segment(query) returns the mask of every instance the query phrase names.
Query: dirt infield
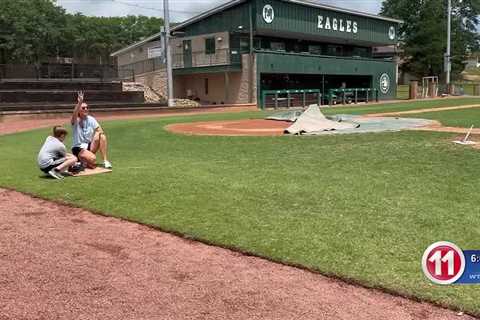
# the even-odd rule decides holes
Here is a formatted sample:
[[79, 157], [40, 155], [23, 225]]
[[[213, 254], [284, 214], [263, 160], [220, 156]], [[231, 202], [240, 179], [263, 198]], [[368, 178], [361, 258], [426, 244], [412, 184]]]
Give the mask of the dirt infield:
[[[177, 116], [190, 115], [209, 114], [231, 112], [236, 112], [257, 111], [258, 109], [253, 106], [249, 106], [245, 107], [226, 107], [222, 108], [218, 107], [212, 108], [180, 110], [176, 110], [172, 111], [168, 110], [129, 112], [105, 112], [93, 114], [97, 120], [101, 121], [110, 120], [123, 120], [132, 119], [155, 118]], [[70, 122], [71, 114], [36, 114], [38, 115], [19, 116], [6, 116], [0, 117], [0, 134], [7, 134], [20, 132], [57, 125], [65, 124]]]
[[474, 319], [468, 316], [459, 316], [454, 312], [376, 291], [353, 286], [306, 271], [273, 263], [259, 258], [245, 256], [231, 251], [186, 240], [133, 223], [92, 214], [84, 210], [72, 208], [33, 198], [17, 192], [0, 189], [0, 319], [289, 319]]
[[[181, 123], [172, 124], [165, 127], [168, 131], [179, 134], [196, 135], [227, 136], [281, 136], [286, 128], [293, 124], [286, 121], [279, 121], [260, 119], [244, 119], [246, 120], [226, 121], [213, 121], [203, 122]], [[403, 115], [418, 114], [428, 112], [437, 112], [453, 110], [476, 108], [480, 108], [480, 105], [467, 105], [451, 107], [433, 108], [413, 110], [399, 112], [375, 113], [365, 115], [363, 116], [369, 118], [388, 117], [395, 117]], [[429, 125], [424, 127], [417, 127], [407, 130], [414, 130], [459, 133], [466, 133], [470, 128], [451, 127], [443, 126], [440, 122], [436, 121], [433, 125]], [[472, 134], [480, 134], [480, 129], [476, 128], [472, 130]]]
[[210, 135], [233, 136], [278, 136], [283, 135], [284, 130], [292, 124], [286, 121], [276, 121], [260, 119], [245, 119], [247, 120], [223, 121], [219, 121], [197, 122], [172, 124], [165, 127], [166, 130], [176, 133], [195, 135]]
[[480, 108], [480, 105], [476, 104], [478, 105], [468, 105], [458, 106], [448, 107], [432, 108], [420, 109], [404, 111], [394, 112], [376, 113], [368, 114], [368, 116], [375, 117], [399, 116], [403, 115], [414, 114], [415, 114], [431, 112], [438, 112], [454, 110], [467, 109], [476, 108]]
[[[416, 130], [440, 132], [455, 133], [462, 133], [466, 134], [471, 129], [469, 128], [455, 127], [443, 126], [441, 123], [437, 122], [436, 124], [429, 126], [414, 129]], [[471, 132], [471, 133], [476, 135], [480, 135], [480, 128], [473, 128]]]

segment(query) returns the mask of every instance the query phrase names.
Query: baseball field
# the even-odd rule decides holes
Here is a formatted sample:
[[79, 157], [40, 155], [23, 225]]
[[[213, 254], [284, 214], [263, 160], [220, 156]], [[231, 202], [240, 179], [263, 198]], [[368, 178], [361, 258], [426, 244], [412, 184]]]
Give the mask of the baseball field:
[[[437, 286], [427, 280], [421, 271], [421, 258], [424, 251], [431, 243], [442, 240], [451, 241], [464, 249], [480, 249], [480, 210], [478, 192], [480, 188], [480, 154], [478, 149], [451, 144], [456, 133], [412, 131], [306, 137], [238, 137], [204, 136], [174, 134], [163, 129], [167, 124], [200, 121], [263, 118], [266, 112], [252, 112], [183, 116], [102, 122], [110, 142], [110, 157], [114, 164], [114, 173], [83, 178], [70, 178], [59, 181], [43, 178], [35, 163], [35, 157], [44, 139], [50, 132], [49, 128], [0, 136], [0, 186], [148, 225], [189, 238], [259, 256], [275, 261], [303, 267], [325, 275], [336, 277], [368, 287], [379, 288], [397, 294], [428, 301], [480, 316], [480, 292], [476, 286]], [[407, 116], [437, 120], [444, 125], [465, 128], [480, 126], [480, 99], [468, 98], [327, 109], [326, 114], [346, 113], [363, 114], [405, 111], [471, 105], [479, 107], [412, 114]]]

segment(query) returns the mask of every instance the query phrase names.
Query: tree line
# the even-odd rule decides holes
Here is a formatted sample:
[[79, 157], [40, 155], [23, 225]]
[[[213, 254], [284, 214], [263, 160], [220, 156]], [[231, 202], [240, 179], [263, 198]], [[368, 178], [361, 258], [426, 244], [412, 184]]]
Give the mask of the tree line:
[[[160, 18], [140, 16], [114, 17], [91, 17], [80, 14], [69, 14], [53, 0], [0, 0], [0, 64], [13, 63], [31, 64], [42, 62], [51, 57], [72, 57], [77, 61], [92, 61], [105, 63], [110, 61], [110, 53], [158, 32], [164, 21]], [[444, 75], [444, 54], [446, 50], [447, 16], [447, 0], [383, 0], [381, 14], [386, 16], [405, 20], [400, 29], [400, 45], [403, 50], [402, 58], [404, 62], [403, 66], [404, 70], [419, 76]], [[480, 10], [480, 0], [452, 0], [452, 75], [455, 76], [464, 70], [464, 62], [471, 53], [478, 52], [480, 39], [478, 29]]]
[[111, 61], [110, 54], [119, 49], [158, 32], [163, 24], [163, 19], [153, 17], [137, 16], [115, 17], [92, 17], [79, 14], [69, 14], [53, 0], [0, 0], [0, 64], [12, 63], [25, 64], [33, 64], [43, 62], [52, 57], [68, 57], [78, 61], [89, 61], [93, 63], [107, 63]]
[[[400, 46], [403, 51], [402, 57], [404, 61], [402, 68], [406, 71], [418, 76], [444, 76], [444, 55], [447, 45], [447, 0], [383, 0], [381, 14], [386, 16], [405, 20], [400, 29]], [[452, 76], [457, 77], [465, 68], [465, 61], [469, 55], [479, 51], [479, 30], [480, 0], [452, 0], [451, 40], [452, 50], [451, 54], [452, 68]]]

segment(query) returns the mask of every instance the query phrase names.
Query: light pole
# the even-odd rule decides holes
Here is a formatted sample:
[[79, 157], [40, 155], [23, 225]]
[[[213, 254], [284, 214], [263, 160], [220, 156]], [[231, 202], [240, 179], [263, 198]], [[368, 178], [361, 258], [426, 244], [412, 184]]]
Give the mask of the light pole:
[[169, 5], [168, 0], [163, 0], [164, 4], [164, 12], [165, 46], [165, 53], [167, 68], [167, 82], [168, 102], [168, 106], [170, 107], [174, 106], [173, 87], [172, 63], [171, 58], [170, 35], [169, 10]]
[[447, 23], [448, 24], [447, 29], [447, 50], [445, 60], [446, 58], [446, 82], [448, 93], [450, 93], [451, 62], [451, 13], [452, 9], [451, 4], [451, 0], [448, 0]]

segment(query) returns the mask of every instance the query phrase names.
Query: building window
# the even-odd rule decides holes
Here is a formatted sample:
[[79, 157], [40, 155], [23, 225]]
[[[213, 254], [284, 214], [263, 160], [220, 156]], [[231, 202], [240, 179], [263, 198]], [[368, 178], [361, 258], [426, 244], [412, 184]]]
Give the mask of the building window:
[[215, 54], [216, 50], [215, 45], [215, 38], [206, 38], [205, 41], [205, 54]]
[[209, 91], [208, 80], [208, 78], [205, 78], [204, 81], [205, 91], [205, 95], [208, 95]]
[[327, 48], [327, 55], [334, 56], [342, 56], [343, 54], [343, 48], [342, 46], [334, 45], [328, 45]]
[[359, 47], [355, 47], [353, 50], [353, 54], [351, 55], [355, 56], [364, 57], [368, 58], [369, 56], [368, 48]]
[[273, 42], [273, 40], [270, 44], [271, 50], [278, 51], [285, 51], [286, 49], [285, 43], [283, 42]]
[[309, 53], [319, 55], [323, 54], [322, 53], [322, 47], [319, 45], [309, 45], [308, 48]]

